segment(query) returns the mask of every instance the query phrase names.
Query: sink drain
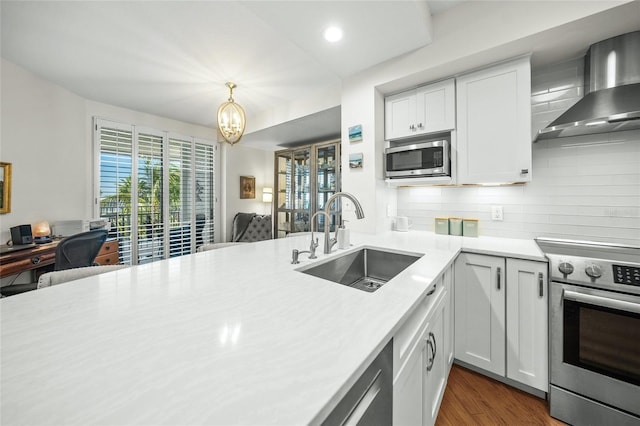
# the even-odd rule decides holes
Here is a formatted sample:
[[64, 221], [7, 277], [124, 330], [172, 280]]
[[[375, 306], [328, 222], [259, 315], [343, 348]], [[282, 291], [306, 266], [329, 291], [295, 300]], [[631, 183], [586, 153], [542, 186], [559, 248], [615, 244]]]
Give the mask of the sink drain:
[[351, 286], [358, 289], [369, 292], [373, 292], [378, 289], [384, 285], [386, 281], [373, 278], [369, 277], [363, 277], [352, 284]]

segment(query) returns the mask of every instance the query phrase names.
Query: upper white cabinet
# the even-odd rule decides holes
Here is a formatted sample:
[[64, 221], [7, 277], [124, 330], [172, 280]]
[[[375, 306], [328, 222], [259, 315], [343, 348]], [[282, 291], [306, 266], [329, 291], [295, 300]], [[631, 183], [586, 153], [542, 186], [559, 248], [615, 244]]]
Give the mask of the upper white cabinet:
[[392, 140], [415, 136], [452, 130], [455, 126], [455, 87], [454, 78], [444, 81], [421, 87], [385, 98], [385, 140]]
[[463, 253], [455, 261], [455, 358], [473, 365], [548, 393], [547, 306], [547, 263], [475, 254]]
[[531, 180], [532, 149], [531, 134], [531, 84], [530, 59], [526, 57], [460, 76], [456, 79], [457, 89], [456, 105], [457, 111], [457, 183], [464, 184], [527, 182]]

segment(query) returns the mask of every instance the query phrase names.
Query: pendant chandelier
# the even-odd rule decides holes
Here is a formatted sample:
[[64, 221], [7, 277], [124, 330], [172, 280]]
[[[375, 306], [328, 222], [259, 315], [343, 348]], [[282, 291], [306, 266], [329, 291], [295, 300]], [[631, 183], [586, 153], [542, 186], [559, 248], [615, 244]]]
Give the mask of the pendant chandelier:
[[227, 82], [226, 85], [229, 89], [229, 96], [228, 101], [224, 103], [219, 107], [217, 115], [217, 122], [220, 133], [226, 142], [232, 145], [240, 141], [245, 129], [246, 122], [245, 113], [242, 107], [238, 104], [234, 102], [233, 95], [233, 89], [237, 87], [233, 82]]

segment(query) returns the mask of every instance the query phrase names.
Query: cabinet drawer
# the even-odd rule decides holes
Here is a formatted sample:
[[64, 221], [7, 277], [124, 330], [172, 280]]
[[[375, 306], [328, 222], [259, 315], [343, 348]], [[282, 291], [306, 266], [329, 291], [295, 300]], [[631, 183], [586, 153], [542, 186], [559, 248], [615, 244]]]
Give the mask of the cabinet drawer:
[[102, 246], [97, 256], [98, 257], [111, 254], [114, 253], [118, 253], [118, 240], [112, 240], [110, 241], [106, 241]]
[[11, 275], [45, 266], [54, 264], [55, 260], [55, 252], [49, 252], [35, 255], [8, 263], [4, 263], [2, 266], [2, 276]]
[[119, 264], [119, 255], [117, 251], [95, 257], [95, 262], [102, 266], [107, 265], [114, 265]]
[[439, 277], [431, 287], [429, 291], [433, 289], [435, 284], [435, 290], [433, 294], [425, 296], [395, 335], [393, 348], [394, 354], [394, 377], [401, 370], [408, 358], [410, 351], [414, 346], [415, 341], [420, 337], [420, 332], [429, 316], [433, 311], [433, 307], [444, 295], [444, 287], [442, 281], [442, 277]]

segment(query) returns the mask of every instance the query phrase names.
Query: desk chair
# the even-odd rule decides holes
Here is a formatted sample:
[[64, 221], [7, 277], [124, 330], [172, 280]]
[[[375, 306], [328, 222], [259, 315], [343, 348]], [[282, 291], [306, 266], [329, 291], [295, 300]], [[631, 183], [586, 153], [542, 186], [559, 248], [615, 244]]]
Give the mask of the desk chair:
[[[66, 270], [67, 269], [92, 266], [96, 257], [107, 237], [108, 230], [92, 230], [65, 238], [57, 245], [55, 258], [54, 271]], [[0, 290], [1, 296], [9, 296], [37, 289], [39, 283], [29, 283], [25, 284], [15, 284], [3, 287]]]

